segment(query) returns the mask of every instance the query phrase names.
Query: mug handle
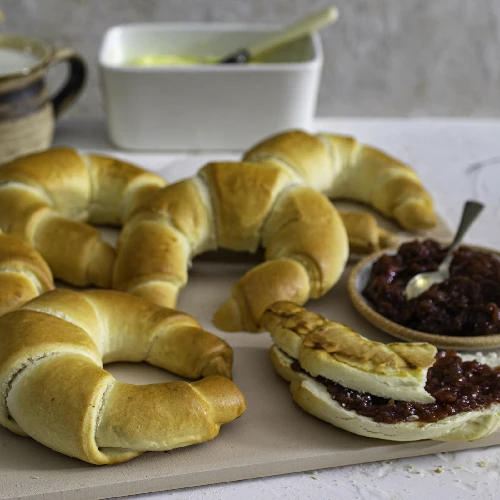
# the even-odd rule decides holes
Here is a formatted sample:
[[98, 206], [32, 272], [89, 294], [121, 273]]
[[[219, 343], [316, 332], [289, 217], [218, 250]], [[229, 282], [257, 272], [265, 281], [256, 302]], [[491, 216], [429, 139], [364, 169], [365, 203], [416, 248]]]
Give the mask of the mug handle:
[[51, 59], [49, 62], [49, 67], [57, 64], [61, 62], [66, 62], [69, 66], [69, 74], [61, 89], [51, 98], [53, 105], [53, 110], [55, 119], [72, 104], [83, 88], [85, 84], [87, 75], [87, 70], [85, 62], [83, 58], [71, 49], [67, 48], [55, 48]]

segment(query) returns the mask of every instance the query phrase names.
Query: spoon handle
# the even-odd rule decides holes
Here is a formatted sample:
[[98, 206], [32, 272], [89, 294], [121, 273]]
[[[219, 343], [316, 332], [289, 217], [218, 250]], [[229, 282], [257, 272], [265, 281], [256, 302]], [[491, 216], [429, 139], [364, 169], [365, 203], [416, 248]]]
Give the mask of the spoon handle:
[[299, 21], [287, 27], [281, 31], [268, 37], [258, 41], [248, 47], [247, 49], [251, 57], [255, 57], [292, 41], [319, 30], [324, 27], [334, 22], [338, 19], [339, 14], [336, 7], [329, 7], [314, 13]]
[[469, 228], [483, 210], [484, 206], [482, 203], [474, 201], [468, 200], [464, 206], [458, 228], [454, 238], [449, 248], [445, 258], [439, 267], [442, 268], [447, 268], [452, 259], [454, 250], [459, 246]]
[[478, 202], [469, 200], [466, 203], [463, 210], [459, 226], [456, 233], [455, 237], [450, 247], [450, 251], [453, 251], [460, 243], [468, 230], [472, 224], [482, 211], [484, 207], [483, 204]]

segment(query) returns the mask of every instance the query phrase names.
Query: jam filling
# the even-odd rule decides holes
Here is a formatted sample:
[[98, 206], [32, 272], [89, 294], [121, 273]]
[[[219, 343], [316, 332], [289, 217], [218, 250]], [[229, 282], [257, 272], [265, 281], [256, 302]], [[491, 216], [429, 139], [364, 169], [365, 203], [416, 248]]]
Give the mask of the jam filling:
[[[417, 421], [428, 423], [439, 421], [449, 416], [459, 413], [485, 409], [495, 403], [500, 403], [500, 367], [493, 368], [475, 361], [464, 361], [453, 351], [445, 351], [437, 353], [435, 363], [428, 371], [425, 389], [435, 398], [435, 403], [422, 403], [403, 401], [396, 401], [349, 389], [339, 384], [320, 376], [313, 378], [326, 387], [328, 392], [334, 400], [347, 410], [354, 411], [360, 415], [371, 418], [376, 422], [391, 424], [400, 422]], [[306, 373], [301, 367], [298, 361], [294, 361], [291, 366], [294, 371]]]
[[500, 259], [490, 254], [462, 247], [456, 251], [450, 267], [450, 277], [442, 283], [436, 284], [420, 296], [408, 301], [403, 294], [406, 284], [417, 273], [437, 270], [439, 263], [444, 259], [447, 249], [436, 241], [428, 239], [424, 241], [414, 241], [402, 244], [396, 255], [383, 255], [373, 265], [368, 282], [362, 293], [378, 313], [397, 323], [415, 330], [450, 336], [475, 336], [500, 334]]

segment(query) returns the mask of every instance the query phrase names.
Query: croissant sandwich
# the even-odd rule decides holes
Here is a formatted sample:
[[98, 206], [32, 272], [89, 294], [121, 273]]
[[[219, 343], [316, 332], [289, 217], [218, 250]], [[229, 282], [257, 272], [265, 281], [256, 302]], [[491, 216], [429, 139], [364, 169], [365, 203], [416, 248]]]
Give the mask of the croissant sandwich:
[[[107, 464], [127, 461], [147, 451], [168, 450], [210, 440], [217, 436], [221, 425], [239, 417], [245, 409], [245, 398], [231, 379], [233, 352], [229, 345], [217, 337], [203, 330], [193, 318], [177, 311], [158, 307], [140, 298], [114, 291], [93, 290], [80, 293], [68, 290], [54, 290], [38, 297], [17, 310], [0, 317], [0, 424], [18, 434], [28, 436], [58, 452], [95, 464]], [[201, 379], [195, 382], [176, 382], [142, 385], [135, 385], [117, 381], [102, 365], [116, 361], [137, 362], [144, 361], [186, 378]]]
[[49, 150], [20, 157], [0, 167], [0, 228], [6, 233], [20, 237], [39, 252], [48, 264], [55, 277], [76, 286], [94, 285], [105, 288], [111, 288], [115, 252], [113, 248], [102, 240], [98, 229], [88, 224], [121, 225], [131, 211], [152, 192], [164, 186], [165, 182], [161, 177], [115, 158], [81, 153], [71, 148], [54, 148]]
[[424, 343], [399, 343], [383, 344], [366, 339], [344, 325], [330, 321], [288, 301], [273, 305], [264, 312], [261, 323], [271, 333], [274, 343], [270, 353], [272, 363], [277, 372], [289, 382], [293, 400], [305, 411], [336, 426], [359, 435], [397, 441], [412, 441], [428, 439], [447, 441], [473, 441], [488, 436], [500, 426], [500, 360], [497, 355], [462, 356], [452, 351], [438, 352], [434, 346]]

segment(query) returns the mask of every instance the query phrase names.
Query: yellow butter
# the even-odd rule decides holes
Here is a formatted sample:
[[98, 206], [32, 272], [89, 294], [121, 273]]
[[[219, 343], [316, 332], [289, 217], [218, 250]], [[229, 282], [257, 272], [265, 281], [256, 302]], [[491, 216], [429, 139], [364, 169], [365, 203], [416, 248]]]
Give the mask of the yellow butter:
[[167, 54], [163, 55], [144, 55], [127, 60], [127, 64], [133, 66], [147, 67], [160, 66], [180, 66], [204, 64], [209, 64], [217, 62], [215, 58], [204, 58], [186, 55], [172, 55]]

